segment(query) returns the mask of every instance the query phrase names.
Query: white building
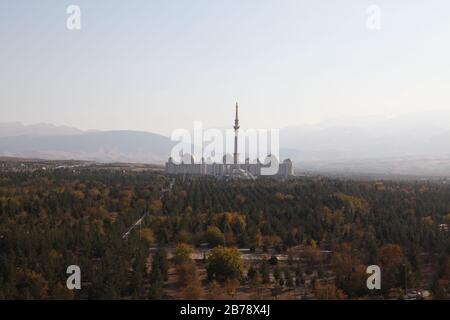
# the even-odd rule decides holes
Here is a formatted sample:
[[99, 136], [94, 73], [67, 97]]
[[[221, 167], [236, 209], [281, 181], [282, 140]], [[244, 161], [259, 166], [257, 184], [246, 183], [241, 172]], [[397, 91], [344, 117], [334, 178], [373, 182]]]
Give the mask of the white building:
[[[258, 159], [255, 163], [250, 163], [249, 159], [246, 159], [245, 163], [238, 163], [239, 154], [238, 153], [238, 136], [239, 130], [238, 105], [236, 102], [236, 112], [234, 126], [235, 137], [234, 142], [233, 162], [227, 160], [226, 162], [227, 156], [223, 156], [223, 163], [206, 163], [204, 159], [202, 158], [200, 163], [196, 163], [193, 156], [186, 157], [182, 156], [182, 161], [178, 164], [174, 162], [172, 158], [169, 159], [165, 166], [165, 170], [167, 174], [178, 175], [207, 175], [221, 178], [240, 179], [254, 179], [254, 178], [262, 175], [262, 168], [270, 166], [270, 163], [266, 165], [261, 163]], [[286, 178], [294, 175], [294, 171], [291, 159], [287, 159], [279, 164], [278, 172], [273, 176]]]

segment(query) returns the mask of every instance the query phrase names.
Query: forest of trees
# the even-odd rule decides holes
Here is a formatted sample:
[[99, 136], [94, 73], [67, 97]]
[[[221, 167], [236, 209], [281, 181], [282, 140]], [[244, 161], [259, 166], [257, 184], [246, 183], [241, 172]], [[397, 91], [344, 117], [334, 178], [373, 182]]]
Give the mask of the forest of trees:
[[[425, 263], [432, 269], [431, 287], [433, 298], [447, 299], [450, 292], [450, 236], [444, 226], [450, 224], [450, 185], [434, 182], [353, 181], [323, 178], [296, 178], [288, 180], [261, 179], [254, 181], [221, 181], [210, 178], [177, 178], [169, 191], [161, 193], [169, 185], [172, 178], [153, 172], [126, 172], [110, 170], [60, 170], [0, 173], [0, 299], [160, 299], [173, 298], [168, 292], [175, 287], [181, 298], [192, 299], [235, 298], [243, 284], [251, 287], [256, 297], [265, 290], [272, 290], [274, 296], [285, 288], [302, 288], [308, 283], [316, 299], [334, 299], [388, 296], [392, 289], [404, 289], [406, 278], [411, 289], [423, 282]], [[366, 266], [376, 264], [382, 267], [382, 289], [378, 292], [369, 292], [366, 287]], [[275, 256], [250, 263], [243, 263], [238, 248], [271, 255], [282, 253], [289, 257], [288, 262], [280, 263]], [[66, 268], [70, 265], [79, 265], [82, 271], [82, 290], [66, 289]], [[193, 252], [203, 247], [214, 248], [203, 260], [195, 261], [191, 258]], [[124, 238], [124, 234], [144, 213], [148, 213], [141, 225]]]

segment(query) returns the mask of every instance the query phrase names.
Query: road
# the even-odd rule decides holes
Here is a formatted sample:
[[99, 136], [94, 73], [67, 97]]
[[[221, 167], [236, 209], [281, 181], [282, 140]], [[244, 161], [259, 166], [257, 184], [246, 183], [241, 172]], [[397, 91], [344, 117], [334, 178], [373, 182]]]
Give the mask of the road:
[[[145, 218], [149, 213], [150, 212], [145, 212], [131, 227], [123, 236], [122, 239], [127, 239], [130, 234], [134, 229], [142, 224]], [[175, 178], [170, 181], [169, 187], [167, 188], [163, 188], [160, 192], [159, 200], [162, 200], [163, 197], [166, 193], [171, 192], [175, 182]]]

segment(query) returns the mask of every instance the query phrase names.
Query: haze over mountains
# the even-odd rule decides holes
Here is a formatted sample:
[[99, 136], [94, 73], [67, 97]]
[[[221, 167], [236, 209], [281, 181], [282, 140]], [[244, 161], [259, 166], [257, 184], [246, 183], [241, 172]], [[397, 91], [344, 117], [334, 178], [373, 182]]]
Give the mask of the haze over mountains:
[[334, 173], [343, 173], [347, 172], [392, 175], [402, 174], [409, 175], [444, 176], [450, 176], [450, 110], [440, 110], [439, 111], [408, 114], [390, 118], [376, 117], [332, 119], [315, 125], [289, 127], [281, 130], [280, 139], [286, 155], [301, 162], [304, 170]]
[[2, 123], [0, 127], [0, 155], [17, 157], [50, 159], [55, 160], [86, 160], [104, 162], [118, 162], [161, 163], [166, 160], [174, 143], [169, 138], [153, 133], [134, 131], [82, 131], [74, 128], [64, 127], [59, 127], [49, 124], [41, 124], [29, 126], [24, 126], [18, 123]]
[[[345, 174], [411, 175], [426, 176], [450, 176], [450, 110], [440, 110], [438, 111], [409, 114], [390, 118], [376, 117], [331, 119], [312, 125], [289, 126], [280, 130], [281, 157], [291, 157], [298, 172], [315, 172]], [[155, 133], [134, 131], [82, 131], [74, 128], [44, 124], [25, 126], [19, 123], [0, 123], [0, 156], [28, 157], [50, 159], [64, 159], [87, 160], [106, 162], [132, 162], [161, 164], [167, 159], [174, 143], [170, 138]]]

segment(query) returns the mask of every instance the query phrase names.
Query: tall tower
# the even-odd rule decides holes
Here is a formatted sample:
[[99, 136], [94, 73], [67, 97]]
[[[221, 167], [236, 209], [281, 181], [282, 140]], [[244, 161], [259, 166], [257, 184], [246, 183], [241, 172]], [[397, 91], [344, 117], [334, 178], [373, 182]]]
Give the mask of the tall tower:
[[238, 163], [238, 133], [240, 126], [239, 127], [238, 110], [238, 104], [236, 101], [236, 109], [234, 125], [235, 138], [234, 145], [234, 154], [233, 156], [234, 160], [234, 164], [237, 165]]

